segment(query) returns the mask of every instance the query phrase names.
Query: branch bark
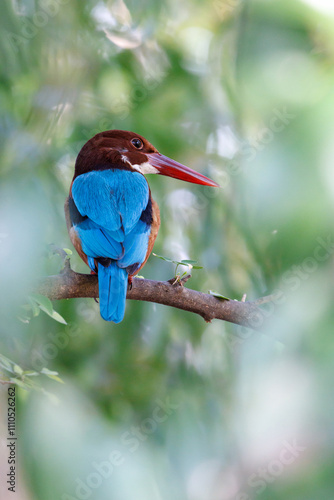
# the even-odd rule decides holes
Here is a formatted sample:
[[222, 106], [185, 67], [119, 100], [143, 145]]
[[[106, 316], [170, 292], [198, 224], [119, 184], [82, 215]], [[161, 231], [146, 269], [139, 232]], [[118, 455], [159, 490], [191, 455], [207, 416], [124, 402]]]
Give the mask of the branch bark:
[[[195, 313], [203, 317], [205, 321], [209, 322], [213, 319], [218, 319], [255, 329], [259, 329], [263, 322], [264, 316], [257, 304], [271, 301], [271, 297], [259, 299], [253, 302], [247, 301], [221, 300], [211, 295], [183, 287], [189, 276], [187, 276], [180, 281], [171, 280], [164, 282], [137, 278], [133, 278], [132, 289], [127, 290], [127, 299], [153, 302]], [[78, 274], [70, 268], [68, 260], [66, 261], [64, 270], [58, 275], [45, 277], [39, 281], [32, 291], [46, 296], [51, 300], [56, 300], [87, 297], [99, 298], [97, 275]]]

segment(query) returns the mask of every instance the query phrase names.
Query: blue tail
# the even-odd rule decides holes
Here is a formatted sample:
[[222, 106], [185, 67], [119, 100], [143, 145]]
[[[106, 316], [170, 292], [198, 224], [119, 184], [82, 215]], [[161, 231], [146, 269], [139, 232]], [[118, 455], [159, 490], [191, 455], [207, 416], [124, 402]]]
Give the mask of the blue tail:
[[128, 279], [128, 275], [125, 269], [119, 268], [115, 262], [112, 262], [108, 267], [104, 267], [102, 264], [98, 263], [98, 277], [99, 287], [100, 309], [100, 313], [103, 319], [107, 321], [113, 321], [114, 323], [118, 323], [122, 321], [124, 316]]

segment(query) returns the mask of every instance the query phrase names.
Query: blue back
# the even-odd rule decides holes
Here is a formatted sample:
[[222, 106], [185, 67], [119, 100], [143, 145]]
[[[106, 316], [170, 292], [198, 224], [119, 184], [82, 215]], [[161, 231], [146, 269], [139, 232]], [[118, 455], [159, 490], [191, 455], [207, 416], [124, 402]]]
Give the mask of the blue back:
[[109, 265], [104, 265], [106, 261], [98, 262], [98, 269], [100, 304], [100, 310], [103, 318], [110, 321], [120, 322], [124, 315], [128, 273], [126, 268], [131, 266], [131, 275], [144, 262], [148, 247], [148, 242], [150, 231], [150, 224], [140, 219], [149, 201], [149, 188], [145, 177], [139, 173], [125, 170], [115, 169], [114, 170], [92, 171], [77, 177], [72, 186], [72, 195], [76, 206], [82, 216], [86, 218], [74, 226], [81, 241], [82, 249], [87, 256], [89, 265], [92, 270], [96, 271], [94, 260], [100, 258], [111, 259]]

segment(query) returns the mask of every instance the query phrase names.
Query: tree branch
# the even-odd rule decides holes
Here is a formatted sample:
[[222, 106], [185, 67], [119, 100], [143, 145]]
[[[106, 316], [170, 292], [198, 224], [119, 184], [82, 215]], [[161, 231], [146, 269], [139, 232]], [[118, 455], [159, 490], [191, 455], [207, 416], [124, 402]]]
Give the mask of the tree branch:
[[[203, 317], [205, 321], [209, 322], [213, 319], [218, 319], [255, 329], [257, 329], [262, 325], [264, 316], [258, 305], [260, 299], [253, 302], [230, 300], [220, 300], [212, 295], [185, 288], [184, 283], [191, 277], [187, 275], [182, 279], [175, 282], [175, 279], [164, 282], [137, 278], [133, 278], [132, 289], [127, 290], [127, 299], [153, 302], [173, 307], [198, 314]], [[70, 269], [69, 260], [65, 260], [65, 267], [59, 275], [45, 277], [39, 281], [32, 291], [46, 296], [51, 300], [55, 300], [85, 297], [95, 298], [99, 297], [97, 276], [77, 273]]]

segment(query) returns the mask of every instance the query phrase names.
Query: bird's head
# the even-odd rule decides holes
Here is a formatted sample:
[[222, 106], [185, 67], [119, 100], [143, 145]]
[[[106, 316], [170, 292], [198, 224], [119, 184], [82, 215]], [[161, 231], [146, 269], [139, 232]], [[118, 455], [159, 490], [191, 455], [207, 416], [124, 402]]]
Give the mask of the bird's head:
[[115, 130], [102, 132], [97, 134], [84, 145], [79, 154], [76, 161], [74, 178], [84, 173], [94, 170], [102, 170], [116, 168], [137, 171], [143, 174], [159, 174], [198, 184], [216, 187], [220, 187], [217, 183], [197, 172], [159, 153], [157, 149], [148, 141], [143, 137], [138, 134], [129, 131]]

